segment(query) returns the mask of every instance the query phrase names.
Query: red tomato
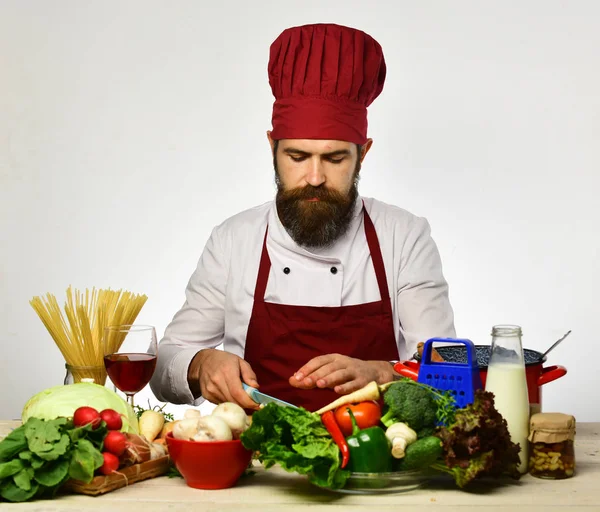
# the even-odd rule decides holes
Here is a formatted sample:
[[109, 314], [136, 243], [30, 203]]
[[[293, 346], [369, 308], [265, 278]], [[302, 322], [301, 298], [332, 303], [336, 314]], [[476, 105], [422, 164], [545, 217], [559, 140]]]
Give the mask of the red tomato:
[[352, 411], [358, 426], [361, 430], [378, 425], [381, 415], [381, 409], [379, 405], [376, 401], [367, 401], [356, 404], [348, 404], [338, 407], [335, 411], [335, 418], [342, 432], [346, 437], [352, 435], [352, 424], [350, 416], [348, 412], [348, 408]]
[[111, 453], [105, 452], [102, 453], [104, 460], [104, 464], [97, 470], [104, 475], [108, 475], [114, 472], [118, 469], [119, 465], [119, 460], [116, 456]]
[[120, 414], [116, 411], [112, 409], [105, 409], [100, 412], [101, 418], [106, 424], [108, 430], [120, 430], [122, 427], [122, 419]]
[[122, 432], [113, 430], [108, 432], [104, 439], [104, 450], [109, 452], [118, 457], [122, 455], [127, 447], [127, 438]]
[[91, 423], [93, 430], [99, 427], [102, 421], [100, 415], [97, 410], [91, 407], [84, 406], [80, 407], [74, 411], [73, 419], [73, 423], [75, 427], [81, 427]]

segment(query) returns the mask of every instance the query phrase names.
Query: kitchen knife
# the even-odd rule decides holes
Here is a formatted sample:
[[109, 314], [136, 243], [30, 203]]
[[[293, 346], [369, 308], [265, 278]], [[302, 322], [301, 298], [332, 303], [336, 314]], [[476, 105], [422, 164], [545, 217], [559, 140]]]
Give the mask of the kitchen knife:
[[297, 408], [297, 406], [263, 393], [252, 387], [242, 383], [244, 389], [248, 394], [256, 403], [260, 404], [265, 405], [269, 403], [274, 403], [280, 406], [290, 407]]

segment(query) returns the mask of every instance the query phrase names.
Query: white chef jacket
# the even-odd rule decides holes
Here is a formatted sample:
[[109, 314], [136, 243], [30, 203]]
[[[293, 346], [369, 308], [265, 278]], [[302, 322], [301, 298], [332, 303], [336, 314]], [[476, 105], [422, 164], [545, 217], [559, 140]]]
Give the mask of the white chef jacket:
[[223, 345], [223, 349], [243, 358], [247, 331], [253, 306], [254, 294], [265, 233], [268, 224], [267, 249], [272, 262], [265, 297], [266, 302], [295, 305], [336, 307], [377, 301], [381, 299], [364, 229], [363, 204], [372, 219], [380, 244], [395, 321], [394, 331], [400, 359], [411, 359], [418, 342], [434, 337], [455, 337], [454, 318], [437, 246], [431, 237], [428, 221], [402, 209], [371, 198], [358, 197], [348, 231], [330, 247], [308, 250], [295, 243], [279, 220], [275, 202], [269, 202], [233, 216], [214, 229], [186, 288], [186, 301], [168, 326], [160, 343], [157, 366], [150, 386], [158, 400], [199, 405], [204, 399], [194, 399], [187, 382], [188, 365], [199, 350]]

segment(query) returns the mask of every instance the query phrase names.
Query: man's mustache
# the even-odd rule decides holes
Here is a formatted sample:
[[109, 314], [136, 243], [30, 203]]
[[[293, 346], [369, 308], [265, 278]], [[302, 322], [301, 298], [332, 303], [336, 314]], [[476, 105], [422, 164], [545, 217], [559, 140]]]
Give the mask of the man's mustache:
[[344, 195], [334, 190], [329, 189], [324, 186], [315, 187], [311, 185], [305, 185], [307, 186], [281, 191], [280, 194], [280, 199], [287, 201], [318, 199], [319, 201], [335, 203], [344, 203], [349, 199]]

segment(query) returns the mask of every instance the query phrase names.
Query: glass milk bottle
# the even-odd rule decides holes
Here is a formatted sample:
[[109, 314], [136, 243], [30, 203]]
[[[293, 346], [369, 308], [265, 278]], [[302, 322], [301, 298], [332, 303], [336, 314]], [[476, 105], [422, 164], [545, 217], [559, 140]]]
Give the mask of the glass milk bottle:
[[528, 454], [529, 416], [530, 412], [524, 358], [521, 339], [522, 333], [520, 326], [506, 325], [493, 326], [490, 358], [487, 373], [485, 390], [494, 393], [496, 408], [507, 421], [508, 427], [512, 442], [520, 445], [521, 450], [519, 454], [521, 462], [518, 469], [522, 473], [526, 473], [528, 469]]

